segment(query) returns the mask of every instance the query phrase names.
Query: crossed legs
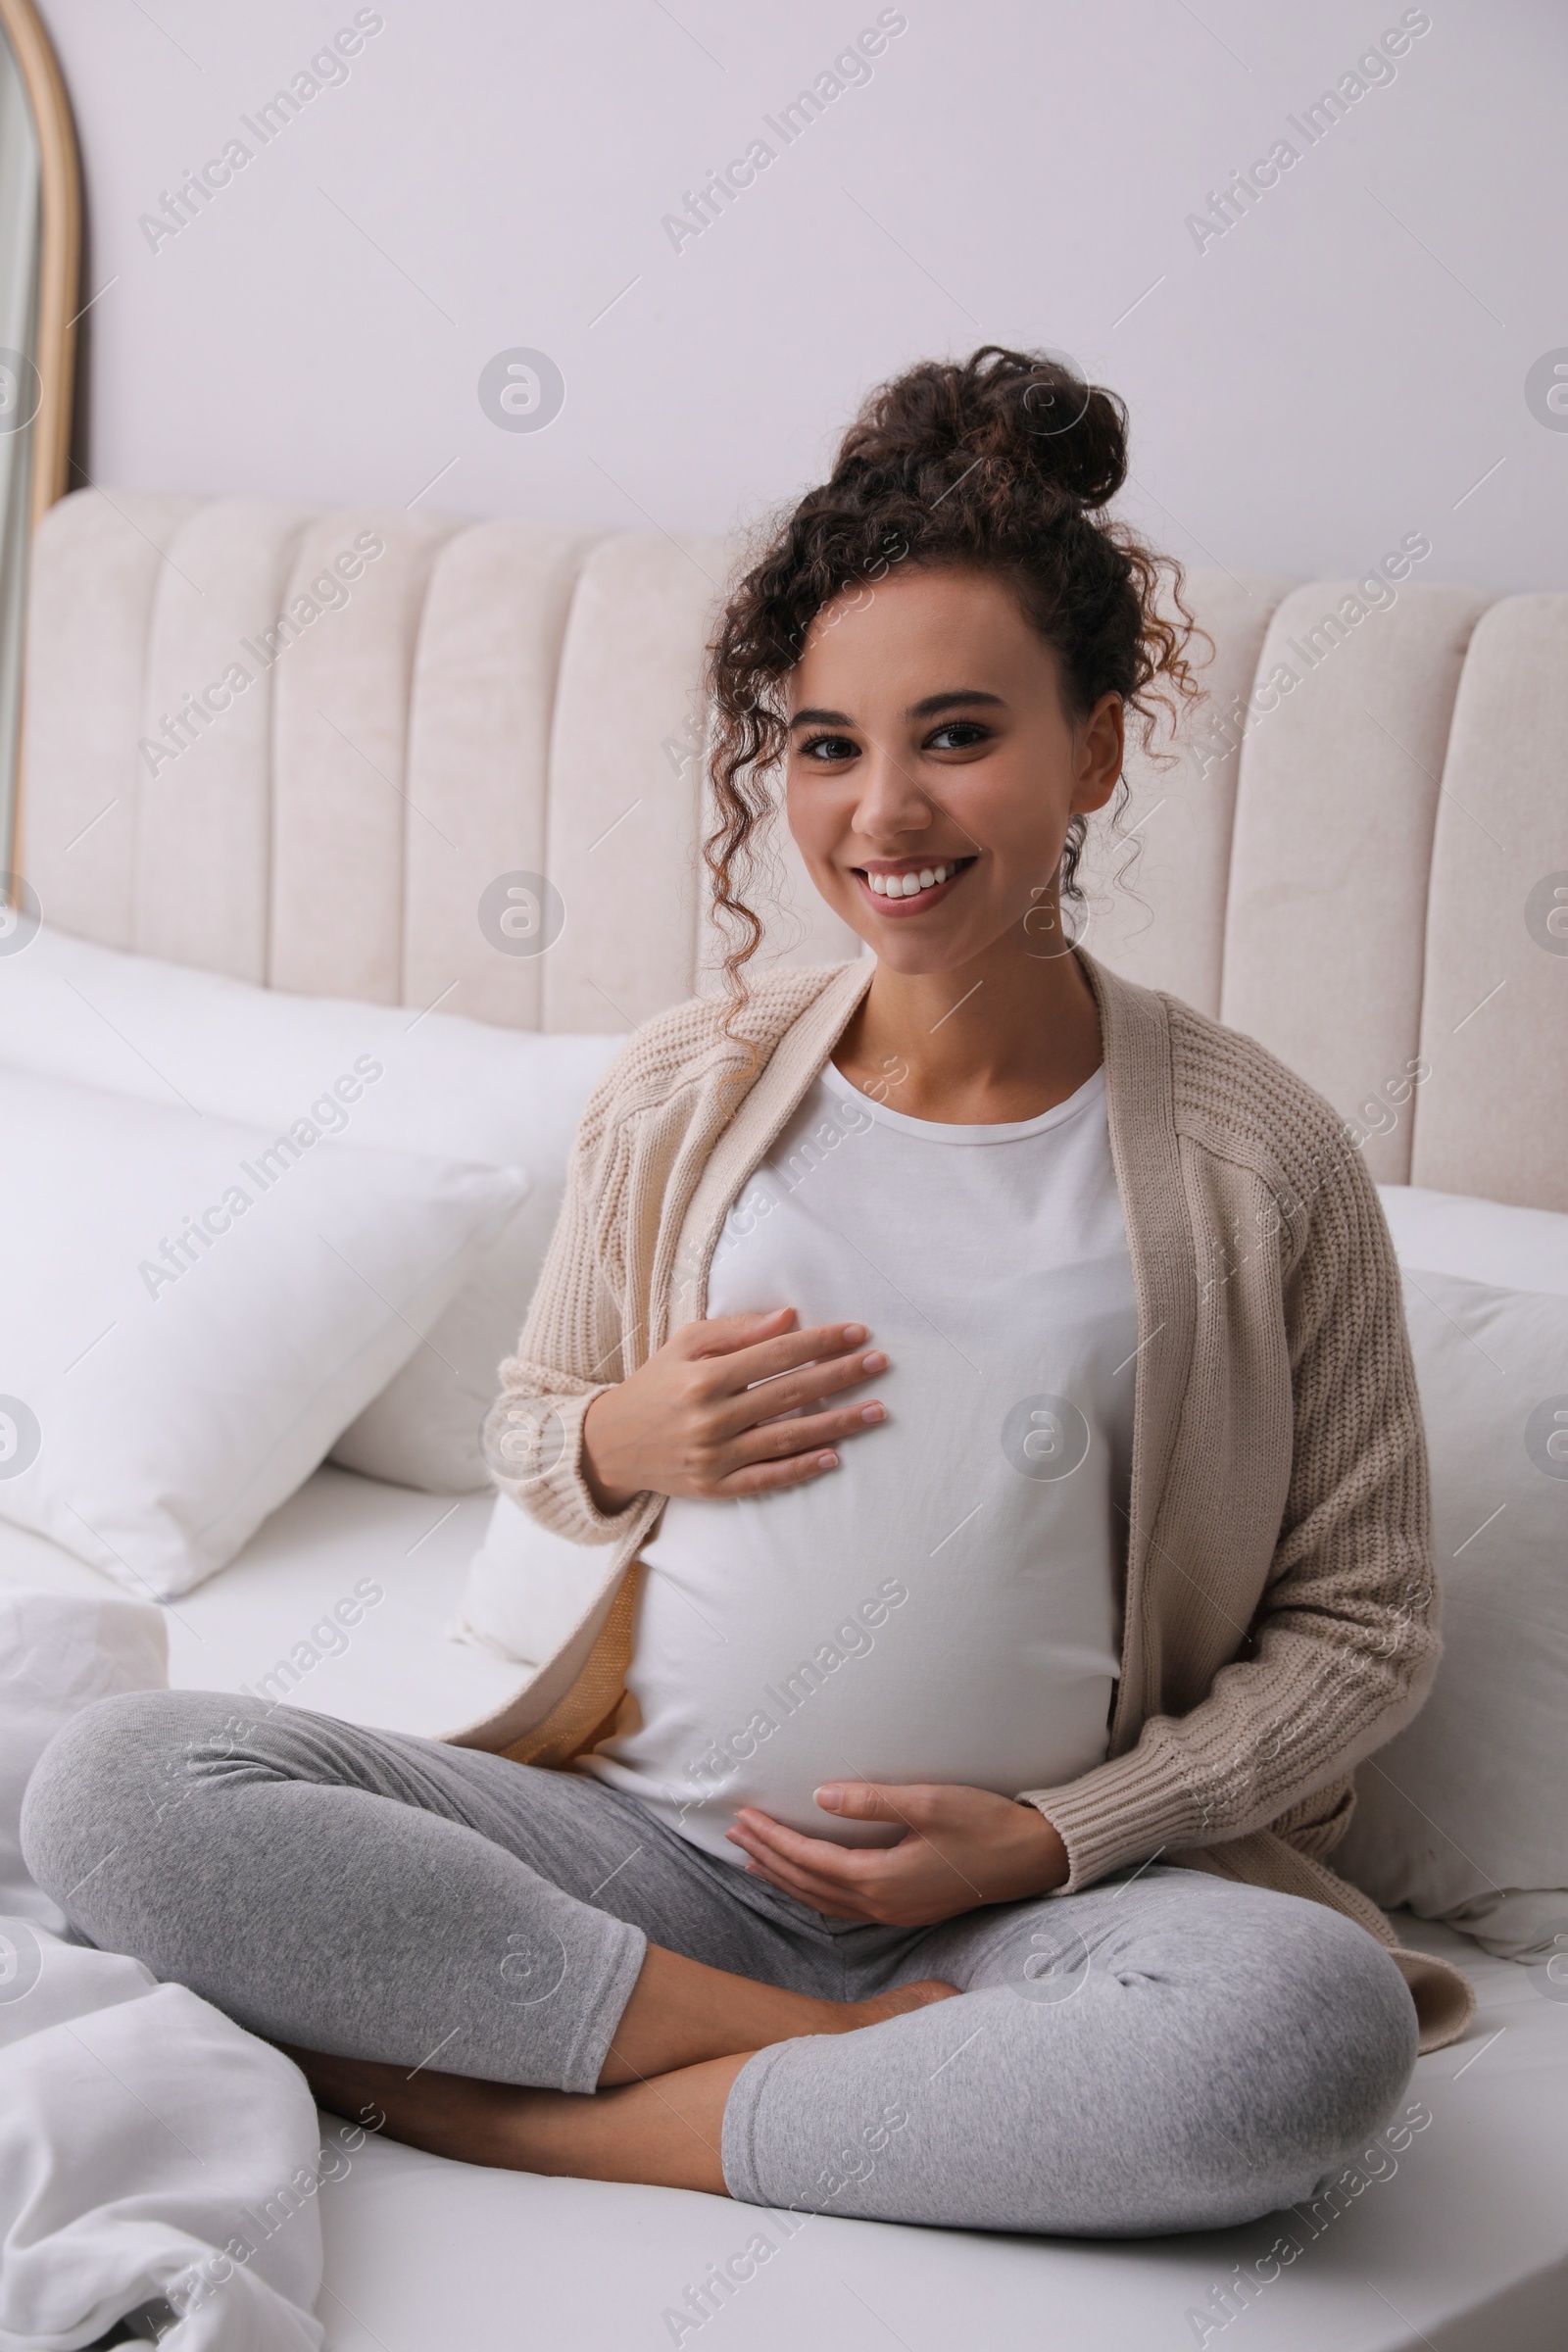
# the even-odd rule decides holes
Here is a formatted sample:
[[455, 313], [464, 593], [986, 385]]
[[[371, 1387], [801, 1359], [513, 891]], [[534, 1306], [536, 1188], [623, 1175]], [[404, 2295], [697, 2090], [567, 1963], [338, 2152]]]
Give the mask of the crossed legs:
[[1396, 1966], [1362, 1930], [1318, 1905], [1159, 1866], [1072, 1897], [986, 1909], [924, 1932], [830, 1924], [675, 1836], [600, 1783], [281, 1708], [248, 1722], [225, 1695], [157, 1691], [99, 1702], [59, 1734], [28, 1788], [23, 1842], [33, 1873], [95, 1943], [129, 1951], [296, 2055], [324, 2104], [380, 2111], [394, 2135], [471, 2162], [707, 2189], [759, 2203], [954, 2226], [1103, 2234], [1224, 2227], [1307, 2195], [1391, 2114], [1415, 2058], [1414, 2005]]

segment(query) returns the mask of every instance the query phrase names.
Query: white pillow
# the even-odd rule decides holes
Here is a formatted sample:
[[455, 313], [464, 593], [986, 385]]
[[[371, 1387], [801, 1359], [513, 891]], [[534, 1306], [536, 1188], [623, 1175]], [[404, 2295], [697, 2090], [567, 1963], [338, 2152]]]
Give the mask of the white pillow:
[[447, 1630], [451, 1638], [472, 1643], [525, 1667], [537, 1668], [551, 1658], [579, 1620], [605, 1570], [604, 1548], [576, 1544], [543, 1527], [507, 1494], [497, 1494], [483, 1543], [471, 1562], [459, 1613]]
[[335, 1439], [413, 1352], [517, 1205], [521, 1185], [515, 1174], [376, 1150], [322, 1152], [259, 1128], [0, 1068], [0, 1515], [46, 1536], [145, 1597], [177, 1594], [226, 1564], [265, 1518], [314, 1471]]
[[1378, 1190], [1400, 1264], [1516, 1290], [1568, 1295], [1568, 1214], [1405, 1186], [1380, 1185]]
[[1469, 1932], [1490, 1950], [1514, 1958], [1550, 1951], [1555, 1934], [1568, 1934], [1568, 1298], [1501, 1289], [1440, 1272], [1405, 1270], [1406, 1310], [1429, 1445], [1445, 1649], [1434, 1689], [1416, 1719], [1356, 1772], [1357, 1808], [1332, 1863], [1387, 1908], [1402, 1905]]
[[488, 1486], [478, 1431], [496, 1392], [498, 1362], [514, 1348], [557, 1216], [570, 1146], [587, 1094], [619, 1046], [619, 1038], [514, 1031], [437, 1012], [300, 997], [98, 946], [44, 925], [24, 951], [0, 959], [0, 1063], [264, 1126], [274, 1134], [302, 1122], [337, 1140], [523, 1170], [530, 1186], [514, 1217], [468, 1277], [420, 1350], [340, 1438], [332, 1458], [371, 1476], [444, 1493]]

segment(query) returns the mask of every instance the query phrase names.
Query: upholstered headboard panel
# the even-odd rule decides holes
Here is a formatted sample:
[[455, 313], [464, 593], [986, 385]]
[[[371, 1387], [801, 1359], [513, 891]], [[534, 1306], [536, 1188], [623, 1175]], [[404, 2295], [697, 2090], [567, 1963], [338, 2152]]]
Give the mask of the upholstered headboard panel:
[[[722, 542], [412, 514], [82, 491], [51, 512], [34, 548], [28, 655], [23, 866], [53, 921], [100, 941], [288, 989], [406, 1004], [554, 1030], [627, 1027], [693, 991], [710, 960], [696, 848], [702, 821], [700, 654], [730, 556]], [[1215, 647], [1204, 705], [1184, 723], [1174, 759], [1129, 760], [1130, 807], [1089, 858], [1090, 944], [1107, 962], [1261, 1037], [1367, 1130], [1366, 1157], [1376, 1177], [1568, 1210], [1568, 596], [1504, 598], [1405, 580], [1378, 588], [1195, 572], [1189, 595]], [[817, 903], [786, 844], [767, 955], [808, 963], [855, 953], [856, 940]], [[548, 879], [546, 953], [496, 930], [495, 886], [519, 873]]]

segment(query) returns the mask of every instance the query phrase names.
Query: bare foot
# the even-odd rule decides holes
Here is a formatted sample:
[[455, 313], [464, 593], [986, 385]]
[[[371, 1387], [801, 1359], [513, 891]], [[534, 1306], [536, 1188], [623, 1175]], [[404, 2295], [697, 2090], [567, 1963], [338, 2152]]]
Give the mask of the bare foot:
[[[300, 2066], [319, 2103], [363, 2126], [434, 2154], [480, 2165], [616, 2180], [645, 2181], [726, 2193], [719, 2156], [724, 2100], [750, 2053], [743, 2051], [602, 2089], [590, 2096], [530, 2088], [278, 2045]], [[957, 1995], [958, 1987], [938, 1980], [922, 1980], [857, 2003], [800, 1999], [797, 2015], [779, 2034], [843, 2034], [872, 2026]]]
[[[593, 2096], [533, 2088], [278, 2045], [301, 2067], [318, 2103], [364, 2127], [437, 2155], [480, 2165], [618, 2180], [639, 2180], [726, 2193], [719, 2156], [723, 2109], [730, 2086], [751, 2053], [747, 2048], [686, 2064], [634, 2066], [613, 2051]], [[724, 1978], [705, 1969], [695, 1973], [734, 1991], [759, 2010], [757, 2047], [796, 2035], [850, 2034], [957, 1995], [959, 1988], [940, 1980], [918, 1980], [858, 2003], [820, 1999]], [[654, 1954], [658, 1966], [672, 1956]]]
[[433, 2154], [475, 2165], [552, 2175], [678, 2186], [727, 2195], [720, 2156], [723, 2111], [730, 2087], [750, 2055], [741, 2053], [688, 2067], [652, 2081], [583, 2095], [529, 2088], [364, 2060], [337, 2058], [279, 2043], [302, 2069], [319, 2104], [374, 2132]]
[[[372, 2131], [381, 2130], [437, 2153], [458, 2153], [457, 2140], [489, 2151], [499, 2135], [509, 2135], [520, 2115], [568, 2094], [529, 2091], [514, 2085], [320, 2053], [279, 2044], [304, 2072], [319, 2103]], [[959, 1988], [941, 1980], [920, 1980], [856, 2003], [800, 1997], [794, 2018], [779, 2021], [775, 2038], [851, 2033], [958, 1995]], [[512, 2160], [486, 2151], [467, 2158], [478, 2163]]]
[[901, 1986], [866, 2002], [846, 2002], [794, 1991], [716, 1970], [650, 1943], [630, 1998], [618, 2022], [598, 2082], [606, 2089], [668, 2074], [678, 2068], [794, 2038], [848, 2033], [951, 1995], [956, 1988], [934, 1981]]
[[537, 2095], [507, 2084], [424, 2070], [411, 2076], [407, 2068], [359, 2058], [325, 2054], [279, 2042], [278, 2047], [300, 2067], [318, 2105], [345, 2118], [365, 2132], [378, 2132], [430, 2152], [479, 2164], [497, 2165], [507, 2162], [505, 2152], [519, 2105]]

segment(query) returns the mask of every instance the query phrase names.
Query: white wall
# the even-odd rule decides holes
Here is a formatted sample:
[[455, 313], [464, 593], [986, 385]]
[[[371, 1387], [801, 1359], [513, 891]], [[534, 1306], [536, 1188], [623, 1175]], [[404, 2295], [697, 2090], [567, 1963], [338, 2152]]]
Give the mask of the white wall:
[[[999, 340], [1064, 348], [1132, 404], [1136, 483], [1125, 509], [1184, 558], [1312, 574], [1358, 570], [1406, 531], [1425, 530], [1436, 550], [1425, 575], [1507, 588], [1568, 585], [1568, 439], [1526, 407], [1526, 371], [1568, 340], [1561, 193], [1568, 16], [1558, 0], [1320, 0], [1300, 11], [1259, 0], [907, 0], [906, 30], [789, 148], [762, 124], [879, 17], [876, 1], [595, 0], [546, 9], [510, 0], [380, 0], [381, 30], [265, 148], [239, 126], [356, 15], [354, 0], [43, 0], [82, 134], [92, 239], [89, 471], [107, 485], [387, 502], [622, 526], [722, 531], [812, 479], [863, 388], [915, 357]], [[565, 407], [544, 431], [502, 431], [479, 408], [480, 369], [511, 347], [543, 349], [564, 372]], [[1431, 26], [1312, 149], [1288, 125], [1402, 17]], [[717, 222], [674, 251], [661, 218], [759, 135], [780, 152]], [[1200, 250], [1186, 220], [1226, 177], [1287, 137], [1303, 154], [1244, 219]], [[152, 251], [138, 218], [238, 132], [256, 153], [201, 215]]]

